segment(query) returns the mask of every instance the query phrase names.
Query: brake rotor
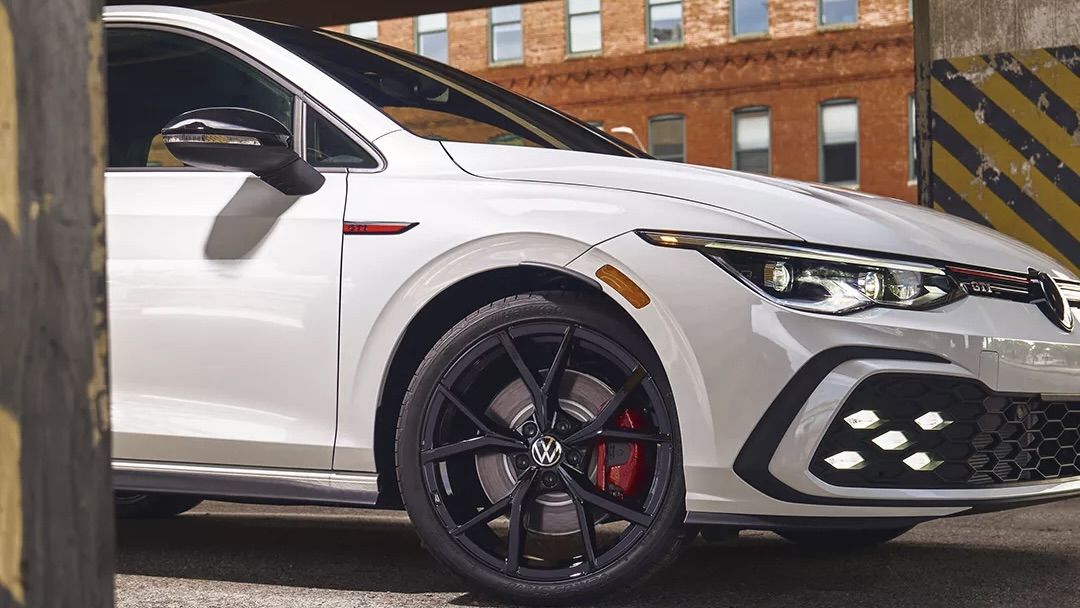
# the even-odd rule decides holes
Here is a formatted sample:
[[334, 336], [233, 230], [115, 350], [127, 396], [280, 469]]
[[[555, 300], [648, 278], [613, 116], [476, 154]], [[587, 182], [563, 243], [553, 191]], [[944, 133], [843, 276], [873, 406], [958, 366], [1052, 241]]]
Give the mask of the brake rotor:
[[[614, 394], [612, 389], [595, 377], [568, 369], [563, 375], [559, 396], [562, 412], [582, 423], [588, 422], [596, 417], [601, 408]], [[556, 536], [578, 533], [579, 525], [575, 508], [569, 496], [564, 492], [547, 492], [540, 495], [529, 512], [526, 529], [537, 534]], [[487, 409], [487, 415], [510, 428], [517, 429], [529, 419], [534, 409], [530, 393], [522, 380], [516, 379], [497, 394]], [[489, 501], [494, 502], [507, 496], [516, 484], [516, 472], [511, 458], [507, 454], [485, 453], [475, 456], [478, 478]], [[596, 475], [595, 463], [591, 463], [588, 477], [595, 483]]]

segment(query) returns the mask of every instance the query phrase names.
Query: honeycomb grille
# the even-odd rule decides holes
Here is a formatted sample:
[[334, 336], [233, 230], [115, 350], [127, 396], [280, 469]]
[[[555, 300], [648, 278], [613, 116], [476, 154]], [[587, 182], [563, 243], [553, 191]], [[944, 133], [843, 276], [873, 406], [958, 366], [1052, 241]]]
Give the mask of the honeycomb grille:
[[868, 379], [855, 390], [829, 428], [810, 466], [811, 472], [829, 484], [851, 487], [940, 488], [966, 488], [1058, 479], [1080, 475], [1080, 400], [1044, 400], [1041, 396], [993, 393], [976, 381], [952, 377], [900, 374], [881, 374]]

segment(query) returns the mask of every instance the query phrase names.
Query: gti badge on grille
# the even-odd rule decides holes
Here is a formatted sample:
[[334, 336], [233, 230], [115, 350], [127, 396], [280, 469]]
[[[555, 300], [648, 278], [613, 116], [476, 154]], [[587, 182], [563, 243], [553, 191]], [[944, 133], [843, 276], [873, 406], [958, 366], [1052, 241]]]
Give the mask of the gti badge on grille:
[[1033, 302], [1057, 325], [1066, 331], [1071, 332], [1074, 325], [1074, 316], [1062, 289], [1055, 279], [1045, 272], [1039, 272], [1031, 270], [1031, 290], [1034, 298]]

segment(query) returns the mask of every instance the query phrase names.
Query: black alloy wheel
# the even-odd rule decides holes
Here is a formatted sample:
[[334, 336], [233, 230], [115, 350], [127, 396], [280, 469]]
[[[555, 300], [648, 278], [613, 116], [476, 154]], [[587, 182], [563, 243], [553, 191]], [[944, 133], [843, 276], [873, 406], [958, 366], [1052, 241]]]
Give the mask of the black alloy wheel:
[[445, 564], [468, 580], [517, 602], [550, 604], [577, 601], [628, 588], [670, 560], [681, 543], [684, 496], [676, 419], [661, 364], [640, 332], [603, 301], [562, 292], [510, 297], [478, 310], [445, 334], [421, 365], [409, 389], [398, 427], [398, 471], [403, 499], [422, 539]]

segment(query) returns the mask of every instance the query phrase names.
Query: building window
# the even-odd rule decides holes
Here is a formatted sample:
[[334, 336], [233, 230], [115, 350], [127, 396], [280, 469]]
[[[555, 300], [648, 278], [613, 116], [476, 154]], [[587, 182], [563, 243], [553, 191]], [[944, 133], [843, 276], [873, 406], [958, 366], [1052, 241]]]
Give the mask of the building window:
[[417, 50], [420, 55], [446, 63], [449, 59], [449, 51], [446, 13], [437, 13], [416, 17], [417, 41]]
[[856, 100], [833, 100], [822, 103], [820, 111], [821, 143], [820, 165], [821, 181], [825, 183], [852, 186], [857, 185], [859, 181], [858, 142], [858, 106]]
[[734, 165], [735, 170], [763, 174], [771, 174], [771, 147], [770, 116], [768, 107], [754, 107], [735, 110], [733, 117]]
[[648, 41], [650, 46], [659, 46], [682, 43], [683, 39], [683, 13], [681, 0], [647, 0], [648, 7]]
[[648, 135], [649, 147], [649, 153], [657, 159], [670, 161], [685, 162], [685, 118], [680, 115], [666, 115], [654, 117], [649, 120], [649, 131]]
[[567, 0], [568, 22], [568, 46], [570, 54], [599, 52], [602, 47], [600, 0]]
[[738, 36], [767, 34], [769, 27], [768, 0], [732, 0], [732, 19], [733, 35]]
[[848, 24], [853, 24], [857, 22], [857, 0], [819, 0], [819, 24], [822, 26], [830, 26]]
[[491, 61], [495, 63], [515, 61], [520, 61], [523, 57], [522, 10], [521, 5], [508, 5], [490, 8], [490, 35]]
[[916, 123], [916, 104], [914, 94], [910, 94], [908, 108], [909, 118], [909, 182], [916, 182], [918, 170], [917, 163], [917, 146]]
[[369, 40], [378, 40], [378, 21], [365, 21], [363, 22], [351, 23], [346, 26], [346, 33], [351, 36]]

